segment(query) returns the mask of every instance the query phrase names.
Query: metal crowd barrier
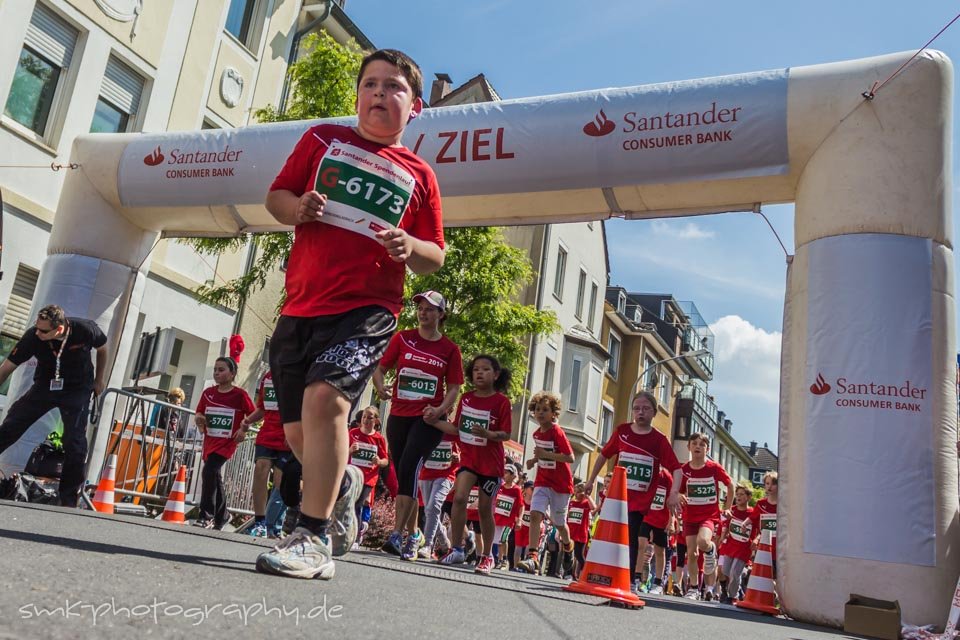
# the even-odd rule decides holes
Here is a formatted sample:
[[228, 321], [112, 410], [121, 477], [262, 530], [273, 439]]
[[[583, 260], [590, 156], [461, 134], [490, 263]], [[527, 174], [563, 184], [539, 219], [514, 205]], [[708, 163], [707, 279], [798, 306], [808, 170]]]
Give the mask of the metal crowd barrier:
[[[91, 416], [91, 423], [110, 430], [104, 459], [90, 462], [97, 465], [99, 478], [110, 455], [117, 455], [115, 493], [119, 495], [118, 502], [127, 502], [162, 509], [175, 482], [179, 467], [184, 464], [187, 469], [185, 500], [188, 510], [200, 502], [203, 434], [195, 427], [193, 410], [161, 401], [131, 390], [109, 388], [101, 395]], [[228, 508], [234, 513], [252, 515], [252, 479], [254, 463], [254, 437], [249, 435], [241, 445], [223, 470]], [[113, 399], [111, 415], [103, 417], [103, 411], [111, 395]]]

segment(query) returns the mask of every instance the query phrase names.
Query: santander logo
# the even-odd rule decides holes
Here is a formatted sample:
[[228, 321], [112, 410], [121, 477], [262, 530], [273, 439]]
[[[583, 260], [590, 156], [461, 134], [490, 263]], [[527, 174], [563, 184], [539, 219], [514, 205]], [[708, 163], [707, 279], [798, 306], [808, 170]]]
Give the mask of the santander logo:
[[616, 126], [606, 115], [602, 108], [596, 117], [585, 125], [582, 130], [586, 134], [593, 137], [600, 137], [605, 136], [613, 132]]
[[831, 386], [827, 383], [822, 374], [818, 374], [816, 382], [809, 388], [811, 392], [816, 395], [822, 395], [827, 393], [831, 390]]
[[159, 146], [152, 152], [152, 153], [144, 157], [143, 161], [145, 165], [152, 166], [156, 166], [160, 164], [165, 158]]

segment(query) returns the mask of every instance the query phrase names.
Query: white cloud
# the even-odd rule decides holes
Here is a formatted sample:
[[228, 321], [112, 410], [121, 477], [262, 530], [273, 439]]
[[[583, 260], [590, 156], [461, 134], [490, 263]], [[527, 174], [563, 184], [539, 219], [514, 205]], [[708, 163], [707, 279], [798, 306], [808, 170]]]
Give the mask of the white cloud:
[[714, 232], [705, 230], [694, 222], [687, 222], [680, 224], [669, 222], [662, 220], [654, 220], [651, 225], [653, 233], [660, 236], [665, 236], [685, 240], [709, 239], [715, 236]]
[[780, 357], [782, 337], [781, 332], [769, 332], [753, 325], [747, 320], [736, 315], [729, 315], [721, 318], [709, 326], [715, 337], [715, 381], [710, 384], [711, 390], [724, 397], [737, 396], [741, 398], [777, 404], [779, 400]]

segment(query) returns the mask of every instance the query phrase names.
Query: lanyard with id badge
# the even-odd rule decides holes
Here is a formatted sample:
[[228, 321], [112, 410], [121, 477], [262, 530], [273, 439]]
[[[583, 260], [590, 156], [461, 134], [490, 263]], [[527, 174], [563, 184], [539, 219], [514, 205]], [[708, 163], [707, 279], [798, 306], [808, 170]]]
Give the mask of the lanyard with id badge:
[[[50, 391], [61, 391], [64, 387], [64, 381], [60, 376], [61, 358], [70, 334], [70, 328], [68, 326], [60, 347], [58, 351], [56, 351], [55, 364], [55, 373], [54, 378], [50, 380]], [[51, 343], [50, 347], [52, 352], [55, 349]]]
[[349, 144], [333, 140], [322, 158], [316, 174], [314, 189], [320, 193], [328, 195], [321, 222], [346, 229], [376, 240], [376, 233], [398, 226], [407, 208], [416, 184], [415, 178], [405, 169], [387, 159]]

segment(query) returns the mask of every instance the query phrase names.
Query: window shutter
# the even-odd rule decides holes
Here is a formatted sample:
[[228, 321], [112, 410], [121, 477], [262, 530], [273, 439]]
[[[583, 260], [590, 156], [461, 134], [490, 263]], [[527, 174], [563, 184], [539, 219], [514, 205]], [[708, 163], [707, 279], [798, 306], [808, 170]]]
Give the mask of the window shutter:
[[50, 61], [64, 68], [69, 67], [78, 34], [77, 30], [41, 3], [37, 1], [25, 38], [25, 44]]
[[130, 115], [135, 114], [138, 109], [144, 82], [142, 77], [133, 71], [130, 67], [111, 56], [106, 68], [101, 91], [101, 95], [112, 104]]
[[39, 274], [39, 271], [21, 264], [18, 268], [2, 325], [2, 332], [18, 337], [24, 334], [28, 327], [32, 325], [32, 319], [30, 315], [31, 308]]

